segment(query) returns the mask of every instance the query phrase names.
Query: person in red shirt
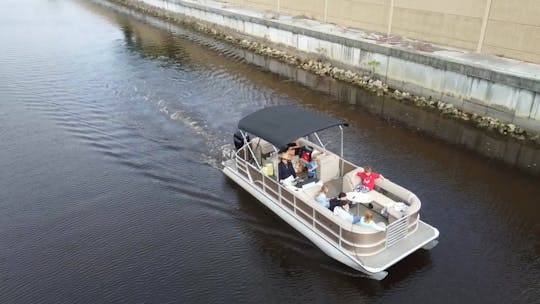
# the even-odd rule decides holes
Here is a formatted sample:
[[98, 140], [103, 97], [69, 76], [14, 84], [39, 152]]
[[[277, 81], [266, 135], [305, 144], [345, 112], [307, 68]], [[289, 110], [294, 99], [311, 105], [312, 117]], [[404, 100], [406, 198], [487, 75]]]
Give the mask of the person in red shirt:
[[374, 188], [376, 179], [380, 178], [384, 179], [385, 178], [381, 175], [372, 171], [370, 167], [365, 167], [363, 172], [358, 172], [357, 174], [361, 179], [361, 185], [368, 189], [368, 190], [372, 190]]

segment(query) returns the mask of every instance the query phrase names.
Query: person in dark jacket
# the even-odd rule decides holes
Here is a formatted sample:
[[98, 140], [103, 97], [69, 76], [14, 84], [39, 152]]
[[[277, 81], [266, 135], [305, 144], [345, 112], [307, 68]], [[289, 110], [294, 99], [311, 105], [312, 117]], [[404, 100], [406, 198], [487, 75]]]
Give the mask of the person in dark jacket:
[[278, 165], [278, 171], [279, 181], [281, 182], [291, 176], [296, 179], [296, 173], [293, 165], [291, 162], [292, 156], [289, 154], [285, 152], [280, 155], [281, 160]]
[[338, 196], [339, 197], [333, 198], [329, 201], [330, 204], [329, 209], [334, 212], [334, 208], [337, 206], [342, 206], [344, 202], [348, 204], [350, 204], [350, 203], [347, 198], [345, 193], [344, 192], [340, 192]]

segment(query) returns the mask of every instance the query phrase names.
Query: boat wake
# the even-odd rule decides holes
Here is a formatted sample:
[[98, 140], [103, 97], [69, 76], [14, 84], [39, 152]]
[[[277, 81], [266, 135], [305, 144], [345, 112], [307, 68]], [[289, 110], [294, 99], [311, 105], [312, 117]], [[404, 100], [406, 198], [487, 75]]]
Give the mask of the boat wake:
[[161, 100], [158, 103], [159, 112], [165, 115], [168, 119], [179, 123], [191, 130], [202, 140], [204, 145], [203, 149], [198, 149], [195, 161], [209, 165], [213, 168], [220, 169], [222, 168], [221, 162], [231, 157], [235, 151], [232, 144], [228, 142], [233, 140], [229, 138], [228, 139], [227, 134], [216, 132], [209, 127], [207, 122], [195, 112], [180, 108], [176, 105], [172, 105]]

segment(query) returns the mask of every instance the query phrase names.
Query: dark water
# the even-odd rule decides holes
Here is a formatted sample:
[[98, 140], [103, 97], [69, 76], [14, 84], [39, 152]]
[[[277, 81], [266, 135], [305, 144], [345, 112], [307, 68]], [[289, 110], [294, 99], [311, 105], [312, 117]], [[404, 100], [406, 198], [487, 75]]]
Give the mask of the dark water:
[[[247, 62], [244, 52], [186, 29], [115, 11], [90, 2], [76, 1], [7, 0], [0, 3], [0, 255], [0, 303], [168, 303], [249, 302], [282, 303], [310, 302], [387, 303], [537, 303], [540, 296], [540, 181], [517, 170], [406, 128], [356, 105], [338, 102], [335, 97], [311, 90]], [[429, 252], [419, 251], [389, 269], [389, 277], [380, 282], [370, 280], [332, 260], [224, 176], [219, 169], [223, 148], [231, 147], [231, 135], [239, 118], [257, 109], [274, 104], [295, 104], [313, 108], [350, 121], [346, 136], [346, 156], [357, 164], [367, 164], [418, 194], [423, 203], [423, 219], [441, 229], [440, 245]]]

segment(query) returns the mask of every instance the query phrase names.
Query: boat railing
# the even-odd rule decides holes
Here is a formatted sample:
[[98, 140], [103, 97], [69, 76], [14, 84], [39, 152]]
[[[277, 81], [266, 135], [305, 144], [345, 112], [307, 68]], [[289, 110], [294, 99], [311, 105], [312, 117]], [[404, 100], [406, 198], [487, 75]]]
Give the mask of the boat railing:
[[298, 218], [302, 220], [304, 224], [319, 235], [335, 245], [354, 254], [365, 255], [373, 254], [384, 249], [386, 245], [386, 235], [377, 233], [373, 238], [371, 232], [366, 240], [359, 241], [351, 236], [358, 235], [351, 226], [349, 229], [342, 226], [312, 205], [308, 202], [297, 196], [298, 192], [287, 188], [281, 184], [273, 177], [268, 176], [264, 174], [250, 162], [249, 154], [243, 152], [244, 147], [235, 153], [236, 163], [236, 167], [239, 173], [251, 183], [257, 185], [260, 190], [278, 202], [278, 206], [286, 212], [293, 214]]

